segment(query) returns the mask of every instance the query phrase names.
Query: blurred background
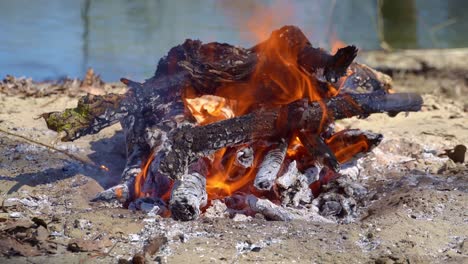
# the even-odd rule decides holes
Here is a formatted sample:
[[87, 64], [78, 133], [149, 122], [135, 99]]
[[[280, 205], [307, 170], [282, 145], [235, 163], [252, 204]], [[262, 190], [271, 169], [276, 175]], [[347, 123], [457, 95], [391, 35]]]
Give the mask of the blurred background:
[[[333, 43], [340, 42], [357, 45], [361, 50], [395, 49], [458, 48], [468, 46], [468, 0], [332, 0], [258, 1], [253, 0], [233, 1], [199, 0], [66, 0], [23, 0], [7, 1], [0, 1], [0, 76], [10, 75], [31, 77], [36, 80], [45, 80], [66, 77], [82, 77], [90, 66], [106, 81], [117, 81], [121, 76], [141, 81], [152, 76], [159, 58], [165, 55], [170, 48], [183, 42], [186, 38], [199, 39], [205, 42], [215, 41], [250, 47], [259, 41], [258, 36], [250, 36], [256, 23], [244, 23], [247, 21], [261, 23], [270, 31], [286, 24], [298, 25], [306, 34], [314, 45], [330, 49]], [[268, 8], [269, 16], [258, 15]]]

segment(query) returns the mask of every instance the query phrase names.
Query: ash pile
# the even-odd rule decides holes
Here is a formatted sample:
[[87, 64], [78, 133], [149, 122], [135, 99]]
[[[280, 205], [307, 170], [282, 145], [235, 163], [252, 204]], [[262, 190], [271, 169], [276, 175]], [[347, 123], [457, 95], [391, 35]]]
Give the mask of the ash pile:
[[94, 201], [119, 201], [130, 209], [147, 211], [152, 214], [184, 221], [198, 219], [201, 215], [231, 217], [251, 217], [260, 216], [270, 220], [327, 220], [323, 217], [350, 221], [355, 217], [361, 198], [366, 195], [366, 189], [356, 182], [359, 175], [359, 159], [380, 143], [383, 136], [374, 132], [342, 128], [335, 121], [352, 117], [364, 118], [375, 113], [387, 113], [392, 116], [402, 112], [420, 111], [423, 99], [414, 93], [396, 93], [392, 90], [390, 77], [354, 61], [358, 51], [353, 45], [342, 48], [332, 55], [322, 49], [313, 47], [301, 30], [293, 26], [285, 26], [273, 32], [268, 39], [248, 49], [217, 42], [204, 44], [196, 40], [188, 40], [170, 50], [167, 56], [161, 59], [154, 76], [142, 83], [124, 79], [120, 80], [129, 87], [126, 94], [88, 95], [80, 99], [77, 108], [42, 114], [49, 128], [60, 133], [62, 141], [71, 141], [86, 135], [97, 133], [102, 129], [118, 122], [122, 125], [126, 138], [127, 160], [121, 183], [97, 195]]

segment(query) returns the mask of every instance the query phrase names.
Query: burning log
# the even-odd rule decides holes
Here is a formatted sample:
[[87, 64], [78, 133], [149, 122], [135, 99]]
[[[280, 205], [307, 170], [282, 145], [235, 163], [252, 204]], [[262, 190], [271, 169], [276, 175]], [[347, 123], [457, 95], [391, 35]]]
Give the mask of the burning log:
[[336, 172], [339, 170], [339, 165], [338, 161], [333, 152], [319, 135], [310, 133], [309, 131], [305, 131], [301, 130], [298, 134], [301, 141], [312, 157], [317, 163], [322, 164], [326, 166]]
[[193, 127], [183, 127], [175, 131], [170, 138], [171, 146], [162, 159], [159, 168], [160, 172], [174, 179], [180, 177], [189, 165], [199, 157], [208, 155], [221, 148], [243, 144], [262, 139], [272, 139], [284, 136], [303, 129], [308, 130], [314, 133], [319, 133], [323, 118], [328, 122], [354, 116], [367, 115], [374, 113], [389, 112], [414, 111], [419, 110], [422, 104], [422, 99], [419, 95], [407, 93], [400, 94], [353, 94], [338, 96], [322, 102], [310, 102], [305, 100], [298, 101], [286, 106], [269, 110], [259, 111], [203, 126]]
[[255, 178], [254, 185], [258, 190], [270, 190], [273, 186], [275, 180], [280, 170], [286, 155], [286, 152], [288, 145], [283, 139], [279, 144], [272, 149], [265, 155], [264, 159], [260, 165], [257, 173]]
[[351, 161], [358, 158], [360, 153], [364, 153], [370, 151], [378, 145], [383, 140], [383, 135], [378, 133], [373, 133], [369, 131], [363, 131], [356, 129], [348, 129], [339, 132], [335, 134], [327, 140], [327, 144], [336, 156], [338, 161], [342, 163]]

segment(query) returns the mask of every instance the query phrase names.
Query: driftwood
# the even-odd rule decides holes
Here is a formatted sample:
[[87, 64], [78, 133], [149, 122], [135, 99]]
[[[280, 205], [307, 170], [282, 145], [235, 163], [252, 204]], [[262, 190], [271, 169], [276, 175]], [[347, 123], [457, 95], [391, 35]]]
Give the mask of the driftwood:
[[[298, 28], [287, 26], [273, 32], [269, 39], [249, 49], [218, 43], [203, 44], [199, 41], [190, 40], [170, 50], [167, 56], [160, 60], [154, 76], [142, 83], [121, 79], [128, 87], [127, 93], [122, 95], [86, 96], [81, 99], [77, 108], [43, 115], [49, 128], [61, 133], [63, 141], [74, 140], [85, 135], [96, 133], [103, 128], [120, 121], [125, 132], [127, 151], [127, 161], [121, 184], [98, 195], [97, 199], [111, 200], [117, 198], [127, 202], [135, 197], [135, 178], [140, 172], [148, 157], [152, 154], [149, 177], [170, 177], [176, 181], [170, 202], [171, 212], [175, 218], [187, 220], [198, 216], [200, 207], [206, 202], [204, 186], [204, 173], [190, 171], [189, 167], [219, 149], [226, 147], [235, 147], [261, 140], [277, 142], [279, 138], [289, 139], [297, 133], [308, 149], [310, 155], [326, 166], [338, 170], [340, 159], [334, 148], [337, 137], [331, 134], [326, 137], [321, 136], [334, 120], [355, 116], [367, 116], [373, 113], [386, 112], [392, 114], [404, 111], [418, 111], [423, 103], [421, 97], [414, 94], [387, 94], [390, 80], [365, 66], [353, 62], [358, 50], [353, 46], [348, 46], [331, 55], [321, 49], [314, 48]], [[184, 99], [196, 98], [204, 95], [214, 95], [233, 101], [241, 101], [246, 97], [256, 99], [236, 111], [236, 117], [198, 127], [194, 118], [185, 110]], [[289, 93], [301, 85], [303, 81], [293, 77], [289, 64], [297, 66], [304, 78], [315, 87], [314, 95], [302, 90], [301, 97], [291, 97]], [[238, 163], [247, 166], [249, 158], [247, 154], [247, 160], [238, 159]], [[280, 57], [289, 61], [285, 64], [277, 63]], [[266, 178], [275, 180], [277, 172]]]

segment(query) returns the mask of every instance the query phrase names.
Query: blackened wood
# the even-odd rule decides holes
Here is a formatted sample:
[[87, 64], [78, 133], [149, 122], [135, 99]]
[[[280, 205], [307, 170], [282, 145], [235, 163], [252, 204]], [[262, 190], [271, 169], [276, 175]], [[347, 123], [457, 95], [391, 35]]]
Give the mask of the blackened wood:
[[301, 100], [279, 108], [257, 111], [243, 116], [237, 117], [203, 126], [191, 127], [183, 127], [177, 130], [170, 136], [169, 141], [172, 145], [162, 158], [159, 169], [163, 173], [174, 179], [180, 177], [184, 172], [189, 164], [199, 157], [208, 155], [221, 148], [243, 144], [262, 139], [271, 139], [280, 138], [294, 131], [305, 129], [318, 134], [320, 133], [320, 127], [324, 128], [323, 123], [354, 116], [366, 115], [384, 112], [418, 111], [422, 104], [422, 99], [418, 94], [352, 94], [339, 96], [320, 102], [310, 102], [306, 100]]
[[299, 138], [307, 150], [309, 155], [315, 162], [326, 166], [335, 171], [339, 171], [339, 164], [337, 159], [334, 153], [324, 141], [320, 135], [304, 130], [300, 130], [298, 133]]
[[309, 71], [315, 73], [315, 74], [322, 70], [326, 81], [334, 83], [342, 76], [346, 74], [347, 69], [351, 64], [357, 55], [358, 49], [354, 46], [349, 46], [339, 49], [335, 55], [331, 56], [325, 51], [321, 49], [312, 47], [310, 44], [302, 49], [298, 57], [298, 64]]

